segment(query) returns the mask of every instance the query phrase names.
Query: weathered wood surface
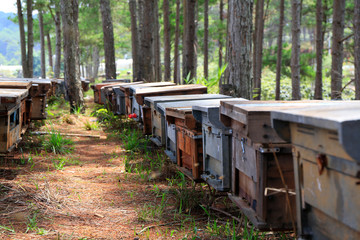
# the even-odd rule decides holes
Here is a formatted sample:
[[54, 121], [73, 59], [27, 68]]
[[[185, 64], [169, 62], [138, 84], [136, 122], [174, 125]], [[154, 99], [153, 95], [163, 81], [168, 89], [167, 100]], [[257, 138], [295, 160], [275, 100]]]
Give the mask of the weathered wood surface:
[[359, 109], [360, 105], [358, 101], [352, 101], [345, 104], [340, 104], [336, 101], [331, 105], [322, 105], [309, 108], [277, 110], [271, 114], [273, 125], [280, 135], [291, 141], [294, 146], [293, 163], [294, 161], [297, 202], [297, 215], [299, 236], [310, 236], [314, 239], [360, 239], [360, 212], [355, 210], [360, 209], [360, 193], [359, 188], [360, 170], [359, 145], [360, 137], [359, 133], [360, 115]]
[[203, 94], [207, 93], [207, 87], [204, 86], [199, 84], [191, 84], [189, 85], [179, 85], [166, 87], [156, 88], [146, 88], [136, 89], [132, 94], [136, 95], [136, 99], [139, 105], [143, 105], [144, 103], [144, 97], [155, 96], [177, 95], [194, 94]]
[[10, 89], [0, 88], [0, 102], [2, 105], [8, 103], [19, 103], [20, 101], [28, 96], [29, 92], [27, 89]]
[[0, 88], [15, 89], [30, 89], [32, 85], [32, 83], [30, 82], [25, 82], [9, 81], [0, 81]]
[[155, 82], [153, 83], [147, 83], [139, 84], [135, 86], [121, 86], [120, 89], [124, 92], [125, 96], [126, 114], [130, 114], [132, 110], [132, 92], [136, 89], [151, 87], [158, 87], [171, 86], [175, 85], [175, 83], [167, 82]]

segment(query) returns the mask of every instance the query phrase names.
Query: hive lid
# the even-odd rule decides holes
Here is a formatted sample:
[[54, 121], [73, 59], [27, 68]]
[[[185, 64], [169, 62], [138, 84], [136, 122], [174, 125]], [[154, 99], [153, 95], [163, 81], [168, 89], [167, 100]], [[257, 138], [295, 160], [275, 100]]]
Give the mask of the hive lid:
[[[337, 131], [340, 143], [344, 148], [347, 153], [359, 163], [360, 163], [360, 152], [358, 148], [360, 140], [360, 101], [332, 101], [328, 104], [316, 105], [310, 106], [312, 108], [306, 107], [295, 109], [282, 109], [276, 110], [271, 113], [272, 122], [275, 129], [280, 132], [279, 126], [283, 128], [287, 126], [280, 122], [290, 122], [303, 124], [325, 129]], [[282, 133], [283, 134], [280, 136], [287, 137], [291, 135]]]
[[145, 97], [144, 101], [147, 106], [150, 106], [150, 104], [153, 104], [155, 108], [158, 104], [168, 102], [184, 101], [199, 100], [218, 99], [232, 98], [228, 96], [220, 94], [190, 94], [188, 95], [175, 95], [161, 96]]
[[157, 104], [156, 109], [156, 110], [161, 113], [159, 114], [166, 115], [166, 109], [168, 108], [187, 107], [191, 108], [192, 106], [197, 105], [205, 105], [210, 106], [215, 105], [219, 105], [221, 100], [226, 100], [229, 98], [225, 98], [221, 99], [222, 98], [218, 99], [214, 99], [202, 100], [184, 101], [170, 102], [161, 103]]
[[12, 81], [8, 80], [10, 81], [0, 81], [0, 88], [11, 89], [30, 89], [31, 85], [32, 85], [31, 82], [19, 81]]
[[28, 96], [28, 90], [26, 89], [9, 89], [1, 88], [0, 91], [0, 102], [1, 104], [12, 103], [18, 103], [23, 99]]
[[133, 86], [129, 86], [131, 93], [132, 92], [136, 91], [138, 89], [144, 88], [148, 88], [157, 87], [155, 88], [162, 87], [170, 86], [174, 86], [177, 84], [170, 82], [153, 82], [149, 83], [146, 83], [140, 84]]
[[133, 95], [134, 94], [136, 94], [138, 96], [144, 95], [146, 96], [150, 96], [155, 94], [171, 92], [180, 92], [184, 91], [185, 92], [189, 91], [202, 90], [205, 92], [207, 91], [207, 87], [200, 84], [190, 84], [188, 85], [181, 85], [169, 86], [165, 86], [160, 88], [156, 87], [143, 88], [139, 89], [134, 89]]
[[129, 83], [132, 81], [129, 79], [107, 79], [103, 81], [103, 83], [112, 82], [118, 82], [119, 83], [120, 82], [125, 83]]

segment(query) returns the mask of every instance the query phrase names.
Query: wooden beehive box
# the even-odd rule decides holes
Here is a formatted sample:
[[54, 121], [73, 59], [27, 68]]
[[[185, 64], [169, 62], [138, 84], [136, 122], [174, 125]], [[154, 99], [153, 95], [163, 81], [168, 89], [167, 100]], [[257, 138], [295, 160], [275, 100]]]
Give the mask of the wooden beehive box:
[[360, 153], [359, 149], [360, 135], [360, 105], [358, 101], [351, 103], [341, 104], [337, 101], [331, 105], [307, 107], [309, 108], [279, 110], [272, 112], [273, 126], [284, 140], [291, 141], [294, 146], [293, 159], [295, 172], [298, 237], [316, 239], [360, 239]]
[[89, 90], [90, 89], [89, 84], [90, 86], [90, 80], [85, 79], [81, 79], [81, 84], [83, 92], [85, 92]]
[[12, 150], [17, 144], [21, 139], [23, 116], [25, 112], [24, 109], [26, 106], [25, 100], [28, 95], [28, 89], [7, 89], [1, 88], [0, 91], [0, 153], [6, 153]]
[[250, 101], [245, 103], [227, 102], [222, 102], [220, 109], [220, 118], [224, 125], [232, 128], [233, 132], [232, 141], [232, 192], [230, 197], [244, 212], [257, 228], [265, 230], [270, 229], [292, 229], [291, 213], [295, 217], [295, 198], [294, 194], [290, 194], [290, 206], [286, 202], [285, 195], [283, 191], [284, 186], [281, 181], [273, 153], [275, 152], [277, 157], [287, 185], [291, 191], [289, 192], [294, 192], [295, 187], [294, 182], [294, 175], [292, 162], [291, 145], [280, 137], [271, 125], [271, 120], [270, 116], [271, 112], [277, 109], [302, 108], [320, 104], [329, 104], [329, 102], [323, 101]]
[[152, 123], [152, 132], [153, 132], [151, 140], [159, 146], [166, 146], [165, 152], [174, 163], [176, 163], [176, 131], [175, 124], [168, 121], [166, 121], [167, 117], [167, 108], [187, 107], [191, 107], [195, 105], [219, 105], [221, 100], [229, 99], [232, 97], [228, 96], [218, 95], [219, 98], [203, 100], [181, 101], [167, 102], [157, 103], [155, 107], [155, 113], [156, 117], [154, 117], [154, 121]]
[[190, 102], [198, 101], [214, 99], [220, 99], [231, 98], [225, 95], [219, 94], [191, 94], [187, 95], [177, 95], [163, 96], [145, 97], [144, 100], [146, 107], [143, 107], [145, 117], [147, 115], [146, 110], [148, 110], [151, 116], [151, 124], [145, 124], [150, 121], [144, 120], [144, 133], [153, 135], [152, 140], [156, 145], [161, 146], [165, 145], [166, 126], [165, 116], [159, 112], [158, 112], [157, 108], [158, 104], [171, 103], [175, 104], [176, 107], [176, 102], [187, 102], [192, 101]]
[[122, 86], [120, 89], [124, 92], [125, 96], [126, 114], [130, 114], [132, 113], [132, 109], [133, 97], [132, 92], [137, 89], [144, 88], [153, 87], [157, 87], [174, 86], [175, 84], [176, 83], [166, 82], [153, 82], [151, 83], [147, 83], [139, 84], [135, 86]]
[[112, 111], [116, 114], [121, 115], [125, 114], [125, 96], [123, 92], [120, 89], [121, 86], [135, 85], [143, 83], [144, 82], [140, 82], [126, 83], [119, 82], [117, 83], [112, 85], [108, 85], [101, 88], [101, 91], [103, 91], [105, 96], [105, 107]]
[[91, 85], [92, 90], [93, 88], [94, 94], [94, 102], [100, 104], [104, 104], [104, 96], [102, 96], [101, 91], [101, 89], [102, 87], [114, 84], [116, 83], [107, 82], [109, 83], [101, 83], [93, 85]]
[[[207, 182], [211, 186], [218, 191], [226, 191], [230, 190], [231, 184], [231, 142], [232, 130], [221, 123], [219, 113], [220, 103], [216, 105], [211, 106], [207, 105], [196, 105], [192, 107], [193, 115], [194, 117], [202, 126], [203, 154], [203, 172], [200, 177]], [[233, 101], [240, 101], [238, 100], [248, 101], [245, 99], [230, 99]]]
[[202, 135], [201, 126], [194, 118], [192, 114], [192, 108], [187, 107], [183, 108], [167, 108], [167, 113], [166, 117], [168, 122], [174, 124], [176, 128], [176, 148], [177, 156], [176, 154], [177, 165], [178, 169], [191, 179], [195, 181], [202, 181], [200, 176], [203, 170], [203, 160], [202, 156], [203, 152], [202, 145]]

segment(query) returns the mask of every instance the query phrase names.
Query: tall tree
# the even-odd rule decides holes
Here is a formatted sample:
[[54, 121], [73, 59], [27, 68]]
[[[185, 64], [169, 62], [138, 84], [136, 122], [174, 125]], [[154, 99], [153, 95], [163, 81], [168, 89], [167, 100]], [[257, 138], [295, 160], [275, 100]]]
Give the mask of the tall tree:
[[52, 47], [50, 34], [49, 31], [46, 35], [47, 41], [48, 50], [48, 54], [49, 68], [52, 70], [50, 71], [54, 71], [53, 68], [53, 62], [52, 51]]
[[278, 35], [277, 42], [278, 49], [277, 50], [276, 70], [276, 81], [275, 98], [276, 100], [280, 100], [280, 84], [281, 76], [282, 56], [282, 46], [283, 38], [284, 18], [284, 0], [280, 0], [280, 10]]
[[180, 66], [179, 49], [180, 31], [180, 0], [176, 0], [176, 23], [175, 30], [174, 57], [174, 83], [180, 84]]
[[143, 56], [141, 64], [141, 70], [143, 74], [145, 81], [150, 82], [155, 82], [155, 70], [153, 67], [154, 52], [153, 51], [153, 30], [154, 26], [153, 22], [154, 16], [153, 17], [154, 11], [153, 12], [154, 4], [154, 0], [146, 0], [143, 4], [142, 22], [143, 28], [142, 26], [141, 48], [142, 56]]
[[55, 42], [55, 59], [54, 74], [54, 78], [59, 78], [60, 76], [61, 61], [62, 43], [61, 24], [61, 19], [60, 6], [58, 1], [51, 1], [54, 6], [55, 10], [55, 16], [49, 4], [48, 7], [52, 17], [55, 24], [56, 44]]
[[164, 0], [163, 3], [163, 9], [164, 35], [164, 80], [166, 81], [170, 81], [171, 77], [171, 51], [170, 30], [170, 21], [169, 14], [170, 16], [169, 4], [169, 0]]
[[93, 48], [92, 61], [93, 59], [93, 74], [91, 78], [91, 80], [95, 80], [98, 76], [98, 72], [100, 63], [99, 48], [99, 47], [95, 45]]
[[161, 63], [160, 50], [160, 31], [159, 16], [159, 12], [158, 1], [154, 1], [154, 6], [152, 10], [153, 11], [152, 15], [153, 17], [154, 29], [152, 33], [153, 33], [153, 40], [154, 38], [153, 45], [153, 53], [154, 51], [153, 65], [155, 76], [155, 81], [160, 82], [162, 78], [160, 61]]
[[115, 53], [114, 40], [113, 25], [112, 21], [110, 4], [110, 0], [100, 0], [100, 6], [102, 18], [103, 32], [104, 45], [105, 57], [105, 71], [106, 79], [116, 79], [116, 74]]
[[323, 51], [324, 33], [322, 25], [323, 23], [323, 11], [322, 0], [317, 0], [316, 3], [316, 69], [315, 88], [314, 99], [318, 99], [319, 100], [323, 99], [322, 94], [322, 63]]
[[345, 0], [333, 0], [333, 13], [332, 36], [333, 34], [332, 41], [332, 47], [331, 51], [332, 55], [331, 76], [331, 99], [341, 99], [342, 79], [343, 52], [343, 45], [344, 27], [345, 4]]
[[291, 64], [291, 68], [292, 90], [292, 99], [295, 100], [299, 100], [301, 99], [300, 88], [300, 37], [301, 29], [300, 31], [301, 5], [300, 0], [292, 0], [292, 41]]
[[40, 37], [41, 55], [41, 78], [45, 79], [46, 77], [46, 70], [45, 47], [45, 42], [44, 29], [43, 16], [43, 12], [41, 8], [39, 11], [39, 21]]
[[247, 0], [239, 1], [235, 0], [228, 0], [228, 27], [227, 31], [228, 35], [227, 44], [227, 50], [226, 55], [228, 66], [226, 70], [224, 80], [229, 84], [222, 84], [222, 92], [229, 95], [251, 99], [251, 55], [251, 46], [252, 38], [251, 34], [252, 30], [252, 18], [253, 0]]
[[354, 34], [355, 38], [354, 43], [354, 51], [355, 69], [355, 86], [356, 96], [355, 96], [357, 100], [360, 100], [360, 0], [355, 0], [354, 9]]
[[189, 74], [190, 79], [196, 78], [195, 48], [196, 30], [195, 32], [196, 27], [195, 18], [196, 0], [189, 0], [184, 2], [184, 30], [183, 35], [184, 33], [183, 40], [184, 38], [183, 47], [183, 78], [186, 79]]
[[84, 102], [83, 95], [80, 78], [80, 69], [78, 49], [79, 48], [78, 43], [79, 39], [78, 35], [78, 0], [61, 0], [61, 10], [64, 44], [64, 68], [65, 84], [70, 106], [70, 112], [72, 113], [78, 108], [83, 109]]
[[[219, 51], [218, 49], [219, 55], [219, 68], [221, 68], [223, 63], [223, 51], [222, 53], [223, 45], [223, 32], [221, 31], [219, 31], [219, 36], [218, 43]], [[221, 25], [223, 24], [224, 16], [224, 4], [223, 0], [220, 0], [219, 7], [219, 15]]]
[[254, 99], [259, 100], [261, 99], [261, 83], [262, 61], [263, 44], [264, 26], [264, 0], [257, 0], [256, 5], [255, 27], [254, 36], [254, 40], [253, 63], [253, 76], [254, 86], [253, 84], [254, 90]]
[[209, 19], [208, 15], [209, 9], [209, 0], [205, 0], [204, 5], [204, 76], [207, 80], [208, 78], [208, 57], [209, 59], [208, 52], [209, 52], [208, 47], [208, 35], [209, 29], [208, 31], [209, 23]]
[[131, 28], [132, 48], [133, 70], [133, 80], [140, 80], [141, 76], [139, 70], [139, 58], [140, 60], [139, 51], [139, 40], [137, 22], [137, 7], [136, 0], [129, 0], [129, 7], [131, 19]]
[[24, 21], [24, 17], [22, 9], [22, 4], [21, 0], [17, 0], [17, 9], [19, 22], [21, 53], [22, 61], [23, 77], [28, 78], [32, 78], [33, 76], [33, 45], [34, 47], [33, 38], [33, 23], [32, 12], [33, 4], [31, 0], [27, 0], [27, 41], [26, 41]]

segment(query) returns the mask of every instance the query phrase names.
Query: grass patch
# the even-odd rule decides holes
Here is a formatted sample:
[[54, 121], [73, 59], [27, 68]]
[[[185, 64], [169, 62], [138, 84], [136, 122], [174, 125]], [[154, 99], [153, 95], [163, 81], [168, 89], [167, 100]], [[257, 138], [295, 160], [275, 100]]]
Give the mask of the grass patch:
[[42, 142], [42, 146], [45, 150], [49, 152], [53, 152], [55, 154], [67, 154], [72, 152], [74, 148], [73, 149], [74, 142], [70, 139], [66, 138], [59, 133], [60, 132], [52, 130], [49, 135], [44, 138]]

